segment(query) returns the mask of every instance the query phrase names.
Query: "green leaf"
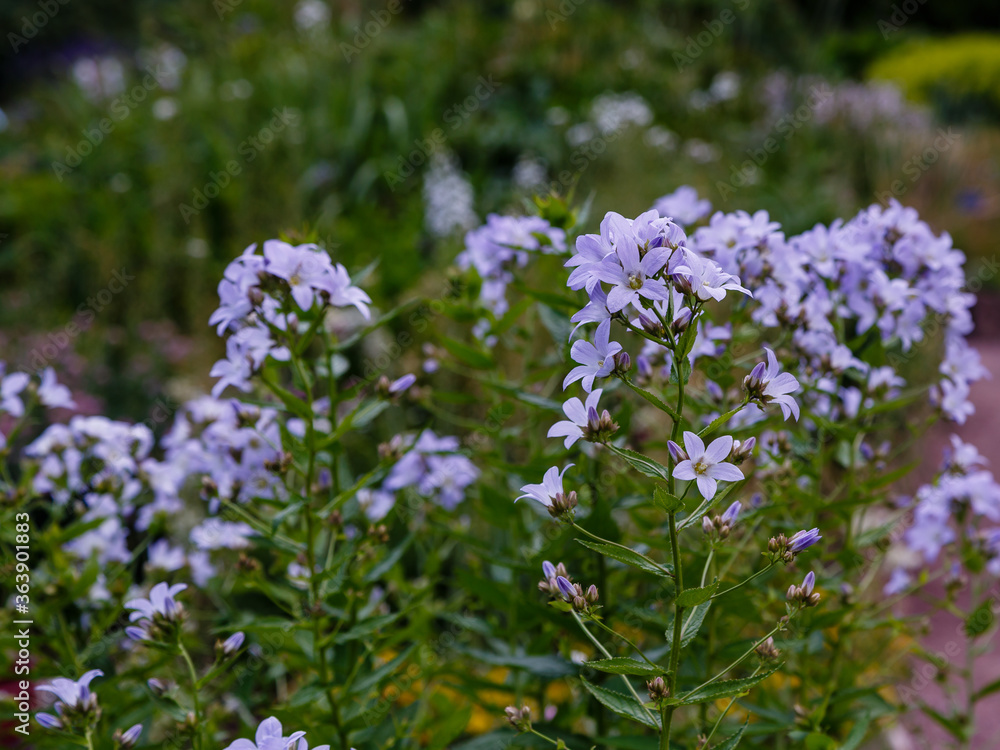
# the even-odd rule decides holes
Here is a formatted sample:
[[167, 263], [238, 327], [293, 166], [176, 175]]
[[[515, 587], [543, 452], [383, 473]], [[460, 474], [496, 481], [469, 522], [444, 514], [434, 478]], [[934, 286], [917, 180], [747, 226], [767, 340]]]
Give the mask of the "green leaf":
[[663, 577], [672, 577], [672, 572], [669, 567], [659, 565], [639, 553], [629, 549], [583, 539], [576, 539], [577, 542], [607, 557], [632, 566], [649, 573]]
[[670, 493], [659, 485], [654, 488], [654, 502], [667, 513], [673, 513], [683, 508], [683, 501], [678, 497]]
[[690, 705], [730, 697], [742, 695], [777, 671], [781, 665], [751, 677], [716, 682], [679, 697], [673, 702], [677, 705]]
[[968, 617], [965, 622], [965, 630], [967, 635], [971, 638], [975, 638], [984, 633], [994, 624], [994, 617], [992, 609], [993, 602], [993, 598], [988, 598], [977, 607]]
[[[681, 648], [686, 647], [697, 635], [712, 604], [712, 599], [694, 607], [688, 612], [683, 612], [682, 615], [684, 619], [681, 627]], [[667, 630], [664, 634], [668, 642], [668, 654], [672, 647], [673, 629], [673, 623]]]
[[973, 695], [973, 700], [977, 701], [994, 693], [1000, 691], [1000, 678], [994, 682], [990, 683], [979, 690]]
[[623, 380], [628, 387], [647, 401], [670, 416], [673, 421], [679, 421], [679, 418], [675, 410], [669, 406], [657, 396], [650, 392], [637, 386], [628, 379], [623, 377]]
[[609, 445], [609, 449], [621, 457], [636, 469], [648, 477], [669, 481], [669, 470], [654, 460], [642, 454], [632, 450]]
[[494, 361], [490, 356], [454, 339], [442, 335], [438, 337], [439, 343], [453, 356], [464, 364], [477, 369], [490, 369], [496, 366]]
[[655, 712], [650, 712], [632, 696], [627, 695], [592, 684], [585, 679], [581, 678], [584, 688], [602, 704], [616, 714], [629, 718], [651, 728], [660, 729], [660, 720]]
[[727, 738], [721, 743], [714, 747], [713, 750], [734, 750], [741, 740], [750, 720], [747, 720], [741, 728], [734, 734]]
[[617, 657], [613, 658], [585, 662], [584, 665], [601, 672], [612, 674], [650, 677], [661, 676], [665, 674], [665, 670], [658, 667], [651, 666], [646, 662], [626, 657]]
[[717, 578], [710, 584], [702, 588], [692, 588], [684, 590], [677, 598], [676, 602], [676, 606], [686, 608], [700, 605], [710, 600], [718, 588], [720, 583]]

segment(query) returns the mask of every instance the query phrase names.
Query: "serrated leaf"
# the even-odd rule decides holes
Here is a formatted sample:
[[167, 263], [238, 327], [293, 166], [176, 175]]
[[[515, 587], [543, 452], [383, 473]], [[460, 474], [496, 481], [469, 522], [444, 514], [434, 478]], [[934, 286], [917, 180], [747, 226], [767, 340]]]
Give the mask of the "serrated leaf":
[[971, 638], [975, 638], [984, 633], [993, 625], [994, 617], [992, 608], [993, 602], [993, 598], [988, 598], [977, 607], [969, 616], [965, 622], [965, 630], [967, 635]]
[[[695, 606], [688, 612], [682, 613], [683, 621], [681, 628], [681, 648], [686, 647], [697, 635], [712, 604], [711, 599], [702, 604]], [[668, 642], [668, 654], [672, 647], [673, 629], [672, 625], [666, 631], [665, 636]]]
[[640, 472], [649, 477], [669, 481], [669, 473], [666, 467], [663, 466], [654, 460], [642, 454], [632, 450], [609, 445], [610, 450], [618, 455]]
[[729, 697], [740, 696], [776, 672], [781, 665], [765, 672], [746, 678], [716, 682], [677, 698], [675, 702], [676, 705], [690, 705]]
[[678, 497], [670, 493], [666, 490], [659, 486], [654, 487], [654, 502], [667, 513], [674, 513], [684, 507], [683, 501]]
[[672, 577], [672, 572], [669, 567], [659, 565], [638, 553], [629, 549], [583, 539], [576, 539], [577, 542], [605, 556], [632, 566], [649, 573], [663, 577]]
[[686, 589], [677, 597], [676, 606], [685, 608], [698, 606], [710, 600], [717, 590], [719, 586], [719, 580], [715, 579], [712, 583], [702, 588], [694, 588]]
[[648, 402], [667, 414], [675, 421], [679, 420], [676, 411], [654, 394], [642, 388], [637, 386], [628, 379], [624, 379], [625, 384], [632, 390]]
[[748, 719], [741, 728], [734, 734], [727, 738], [721, 743], [714, 747], [713, 750], [734, 750], [741, 740], [748, 725], [749, 721]]
[[646, 662], [627, 657], [614, 657], [616, 658], [605, 659], [585, 662], [585, 665], [598, 671], [611, 674], [640, 676], [649, 677], [661, 676], [665, 674], [665, 670], [661, 668], [652, 666]]
[[660, 722], [656, 713], [647, 709], [634, 698], [628, 695], [592, 684], [585, 679], [581, 678], [582, 683], [587, 691], [592, 695], [603, 705], [615, 713], [638, 722], [655, 729], [660, 729]]

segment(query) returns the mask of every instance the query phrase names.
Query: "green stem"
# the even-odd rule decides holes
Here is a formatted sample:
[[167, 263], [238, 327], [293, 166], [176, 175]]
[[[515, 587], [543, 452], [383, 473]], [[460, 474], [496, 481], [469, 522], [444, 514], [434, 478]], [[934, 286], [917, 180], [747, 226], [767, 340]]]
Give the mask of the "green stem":
[[[706, 738], [706, 745], [712, 738], [718, 729], [721, 723], [738, 698], [734, 695], [730, 700], [726, 707], [720, 714]], [[751, 676], [752, 678], [760, 672], [764, 665], [759, 665], [754, 671]]]
[[[774, 566], [775, 562], [772, 561], [762, 569], [741, 582], [721, 592], [719, 592], [712, 596], [711, 599], [715, 599], [725, 595], [742, 587], [764, 574]], [[704, 586], [704, 579], [701, 585]]]
[[85, 739], [88, 750], [94, 750], [92, 735], [92, 728], [88, 727], [85, 734]]
[[539, 732], [532, 727], [528, 732], [537, 736], [558, 747], [559, 746], [559, 742]]
[[[605, 657], [609, 659], [613, 658], [611, 654], [607, 650], [596, 638], [589, 630], [577, 612], [573, 611], [572, 615], [588, 638]], [[628, 679], [626, 675], [620, 675], [622, 680], [632, 695], [655, 724], [655, 718], [646, 706]]]
[[[683, 607], [677, 607], [675, 612], [672, 639], [668, 680], [669, 694], [672, 698], [676, 694], [677, 676], [679, 665], [683, 625]], [[676, 591], [678, 598], [684, 590], [676, 520], [676, 513], [669, 513], [669, 529], [676, 580]], [[675, 708], [674, 704], [660, 708], [663, 727], [660, 738], [660, 750], [669, 750], [671, 724]]]
[[193, 707], [195, 718], [195, 725], [193, 743], [195, 748], [201, 747], [201, 739], [202, 715], [199, 697], [197, 670], [189, 653], [181, 641], [178, 639], [178, 645], [179, 651], [187, 665], [191, 682], [191, 694]]
[[756, 648], [765, 642], [769, 638], [782, 629], [783, 625], [778, 625], [741, 655], [738, 659], [714, 676], [692, 690], [686, 692], [684, 696], [689, 696], [719, 680], [755, 652]]

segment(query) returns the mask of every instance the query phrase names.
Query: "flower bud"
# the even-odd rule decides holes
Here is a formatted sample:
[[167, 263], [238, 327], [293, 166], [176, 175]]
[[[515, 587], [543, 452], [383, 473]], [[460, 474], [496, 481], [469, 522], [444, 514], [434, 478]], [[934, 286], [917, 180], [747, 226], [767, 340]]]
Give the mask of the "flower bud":
[[658, 338], [663, 338], [665, 334], [664, 327], [660, 322], [649, 317], [643, 313], [639, 313], [639, 321], [642, 328], [644, 330], [648, 333]]
[[668, 440], [667, 446], [669, 454], [676, 464], [686, 460], [689, 458], [685, 450], [680, 447], [677, 443], [672, 440]]
[[670, 692], [665, 681], [662, 676], [658, 676], [647, 682], [647, 687], [650, 698], [654, 703], [659, 704], [664, 700], [670, 696]]
[[230, 656], [239, 651], [243, 644], [245, 639], [245, 635], [242, 631], [238, 631], [230, 636], [223, 642], [217, 648], [223, 656]]
[[124, 732], [119, 729], [115, 731], [112, 739], [116, 748], [120, 748], [124, 749], [133, 747], [141, 736], [143, 725], [137, 723]]
[[737, 465], [741, 464], [751, 456], [756, 444], [756, 437], [752, 436], [744, 441], [734, 440], [730, 456], [730, 461]]
[[623, 350], [614, 355], [614, 373], [620, 375], [626, 375], [631, 369], [631, 360], [629, 354]]
[[596, 603], [599, 599], [599, 593], [596, 585], [592, 584], [588, 588], [586, 592], [585, 597], [588, 603], [592, 604]]
[[548, 508], [549, 514], [556, 518], [562, 517], [575, 509], [578, 503], [576, 491], [571, 491], [567, 493], [560, 493], [553, 497], [551, 504]]
[[508, 721], [517, 731], [522, 732], [530, 731], [531, 727], [530, 710], [529, 706], [514, 707], [516, 706], [509, 706], [505, 708], [505, 714]]
[[767, 640], [757, 646], [755, 650], [758, 656], [762, 662], [773, 661], [778, 659], [780, 655], [780, 651], [775, 646], [773, 637], [768, 637]]

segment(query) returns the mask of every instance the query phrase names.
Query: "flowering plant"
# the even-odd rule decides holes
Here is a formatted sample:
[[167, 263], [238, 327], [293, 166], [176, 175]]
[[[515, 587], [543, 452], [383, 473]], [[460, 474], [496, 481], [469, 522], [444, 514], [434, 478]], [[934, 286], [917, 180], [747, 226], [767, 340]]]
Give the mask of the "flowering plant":
[[[70, 413], [76, 404], [52, 373], [0, 372], [5, 526], [35, 545], [26, 612], [37, 606], [46, 650], [38, 669], [55, 701], [38, 714], [38, 746], [256, 748], [464, 746], [511, 739], [512, 731], [560, 746], [733, 748], [788, 739], [812, 748], [857, 747], [909, 706], [924, 710], [957, 739], [973, 736], [971, 705], [947, 716], [920, 695], [886, 695], [901, 671], [877, 666], [880, 655], [906, 656], [900, 637], [913, 631], [892, 612], [894, 603], [938, 578], [946, 582], [946, 608], [961, 615], [971, 655], [989, 640], [987, 581], [1000, 570], [1000, 490], [975, 448], [957, 439], [942, 473], [908, 500], [895, 487], [911, 468], [907, 450], [933, 420], [965, 421], [970, 384], [986, 374], [970, 344], [972, 296], [963, 291], [963, 255], [898, 203], [789, 237], [764, 213], [714, 213], [692, 190], [678, 190], [632, 220], [611, 211], [594, 234], [578, 234], [587, 217], [557, 198], [536, 199], [539, 217], [493, 217], [467, 235], [443, 294], [382, 311], [362, 288], [375, 266], [351, 273], [318, 244], [281, 239], [250, 246], [225, 269], [211, 323], [226, 342], [212, 392], [179, 405], [167, 430]], [[997, 691], [995, 682], [964, 694], [970, 705]], [[566, 290], [538, 288], [533, 276], [561, 278]]]

